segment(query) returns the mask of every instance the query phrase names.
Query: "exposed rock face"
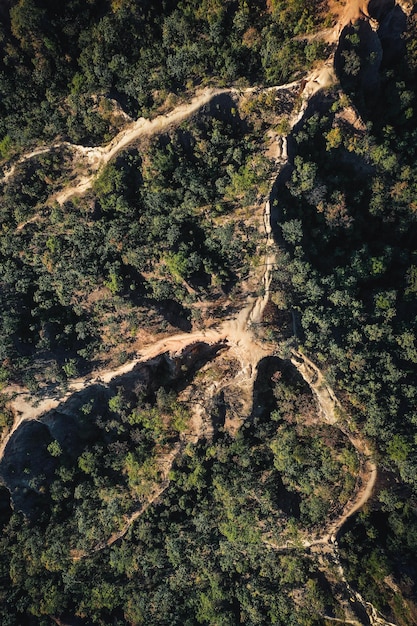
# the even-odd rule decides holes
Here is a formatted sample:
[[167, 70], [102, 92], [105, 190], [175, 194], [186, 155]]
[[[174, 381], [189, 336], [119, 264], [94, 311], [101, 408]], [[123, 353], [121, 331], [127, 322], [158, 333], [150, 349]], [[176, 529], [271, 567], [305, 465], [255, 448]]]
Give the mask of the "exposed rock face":
[[383, 64], [389, 66], [403, 58], [405, 53], [405, 41], [403, 36], [407, 27], [407, 16], [400, 6], [398, 4], [384, 13], [381, 12], [380, 18], [378, 19], [379, 27], [377, 32], [380, 39], [383, 50]]
[[[86, 444], [95, 440], [98, 436], [98, 427], [91, 416], [101, 414], [106, 418], [109, 399], [120, 389], [133, 396], [132, 389], [139, 388], [147, 394], [153, 394], [159, 387], [167, 385], [180, 388], [186, 387], [194, 373], [220, 350], [223, 344], [209, 345], [201, 340], [190, 344], [177, 355], [171, 356], [167, 352], [138, 365], [129, 373], [115, 377], [108, 386], [99, 382], [73, 395], [55, 409], [49, 411], [36, 420], [23, 422], [13, 434], [6, 446], [3, 457], [0, 462], [0, 479], [7, 489], [0, 487], [0, 526], [2, 510], [2, 488], [5, 492], [7, 502], [13, 501], [13, 508], [35, 518], [38, 512], [45, 508], [45, 499], [49, 498], [48, 487], [53, 479], [59, 461], [48, 451], [48, 445], [54, 440], [58, 442], [63, 454], [74, 463], [85, 448]], [[85, 413], [81, 408], [89, 405], [89, 412]]]
[[381, 77], [381, 69], [385, 67], [393, 67], [395, 63], [404, 57], [405, 45], [403, 35], [406, 29], [407, 16], [402, 7], [393, 0], [369, 0], [352, 2], [348, 5], [341, 21], [343, 27], [335, 57], [335, 69], [343, 85], [349, 93], [349, 84], [358, 92], [362, 93], [369, 107], [380, 99]]
[[395, 0], [368, 0], [368, 2], [364, 2], [364, 4], [367, 4], [367, 11], [368, 15], [379, 22], [381, 22], [387, 15], [394, 8], [396, 4]]

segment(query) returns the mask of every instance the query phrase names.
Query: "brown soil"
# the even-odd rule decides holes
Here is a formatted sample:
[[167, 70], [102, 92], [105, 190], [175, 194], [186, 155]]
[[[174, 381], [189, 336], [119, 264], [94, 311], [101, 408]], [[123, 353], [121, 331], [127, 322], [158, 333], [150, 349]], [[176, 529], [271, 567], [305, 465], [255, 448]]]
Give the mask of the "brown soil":
[[366, 126], [364, 122], [352, 105], [344, 108], [342, 110], [336, 113], [335, 119], [339, 120], [359, 132], [362, 133], [366, 131]]
[[355, 22], [359, 19], [364, 18], [369, 18], [368, 8], [369, 0], [329, 0], [328, 5], [330, 14], [334, 15], [337, 22], [337, 26], [335, 30], [335, 35], [339, 36], [344, 27]]

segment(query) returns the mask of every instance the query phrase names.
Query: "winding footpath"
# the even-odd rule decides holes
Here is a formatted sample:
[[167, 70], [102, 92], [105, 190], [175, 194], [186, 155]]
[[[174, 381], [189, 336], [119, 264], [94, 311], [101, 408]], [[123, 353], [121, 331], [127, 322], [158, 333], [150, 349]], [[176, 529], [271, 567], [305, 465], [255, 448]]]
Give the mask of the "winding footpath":
[[[286, 551], [292, 548], [303, 548], [318, 556], [325, 565], [326, 570], [330, 562], [337, 569], [340, 581], [344, 584], [345, 589], [344, 608], [346, 614], [353, 617], [340, 622], [362, 626], [361, 622], [357, 621], [351, 607], [354, 603], [359, 605], [367, 616], [371, 626], [397, 626], [384, 618], [371, 603], [365, 600], [361, 594], [350, 585], [345, 576], [339, 553], [337, 537], [348, 519], [361, 509], [372, 496], [377, 477], [377, 467], [367, 441], [357, 433], [352, 433], [349, 429], [349, 422], [348, 417], [341, 423], [342, 408], [332, 389], [327, 383], [320, 369], [305, 355], [293, 350], [291, 361], [308, 384], [317, 401], [317, 406], [321, 420], [326, 423], [336, 426], [342, 431], [352, 444], [357, 452], [360, 466], [357, 478], [355, 490], [339, 516], [333, 520], [329, 521], [318, 535], [302, 539], [293, 544], [289, 542], [279, 545], [266, 540], [265, 544], [277, 551]], [[340, 620], [326, 616], [322, 616], [331, 621], [339, 622]]]
[[[175, 356], [194, 344], [203, 342], [211, 346], [223, 342], [240, 363], [240, 369], [236, 378], [236, 385], [251, 398], [259, 360], [275, 352], [277, 347], [259, 343], [254, 335], [251, 326], [262, 321], [262, 316], [269, 299], [272, 270], [276, 261], [275, 248], [271, 225], [271, 206], [269, 198], [265, 203], [263, 215], [263, 225], [266, 237], [264, 272], [262, 277], [263, 291], [258, 298], [251, 297], [244, 308], [234, 317], [223, 321], [216, 328], [172, 335], [144, 348], [137, 358], [116, 369], [98, 370], [93, 377], [81, 377], [72, 381], [66, 393], [59, 397], [46, 397], [35, 401], [28, 391], [17, 386], [9, 386], [6, 390], [10, 398], [10, 406], [14, 415], [14, 422], [10, 430], [4, 437], [0, 446], [0, 461], [10, 440], [23, 422], [38, 419], [45, 413], [62, 405], [75, 393], [97, 382], [109, 383], [113, 379], [129, 372], [137, 365], [165, 353]], [[366, 612], [373, 626], [395, 626], [384, 620], [372, 605], [366, 602], [346, 581], [338, 554], [337, 536], [347, 519], [363, 507], [372, 495], [377, 475], [377, 468], [367, 443], [359, 434], [351, 433], [345, 424], [340, 423], [341, 406], [332, 389], [326, 382], [319, 368], [303, 354], [294, 351], [290, 359], [310, 387], [317, 401], [320, 416], [323, 422], [340, 427], [357, 451], [360, 461], [359, 484], [340, 516], [336, 520], [330, 521], [318, 537], [314, 537], [303, 543], [304, 548], [327, 551], [338, 565], [340, 577], [349, 593], [359, 602]], [[168, 114], [149, 120], [142, 118], [130, 124], [105, 147], [85, 148], [64, 143], [53, 145], [53, 149], [64, 147], [85, 158], [88, 164], [89, 174], [78, 178], [72, 185], [58, 192], [53, 198], [62, 204], [75, 195], [82, 195], [90, 188], [99, 169], [129, 145], [141, 138], [156, 135], [196, 113], [219, 95], [228, 94], [236, 98], [252, 90], [220, 89], [206, 89], [188, 103], [181, 105]], [[120, 539], [139, 516], [160, 497], [169, 484], [169, 473], [174, 461], [188, 443], [197, 441], [203, 434], [201, 419], [200, 425], [183, 438], [164, 458], [161, 479], [147, 502], [135, 511], [125, 522], [123, 528], [96, 546], [95, 551], [102, 549]], [[273, 88], [278, 91], [304, 85], [301, 97], [301, 105], [289, 120], [291, 129], [302, 119], [311, 96], [334, 80], [332, 65], [330, 61], [310, 75], [308, 79]], [[286, 144], [283, 138], [280, 158], [277, 163], [278, 174], [287, 161]], [[20, 158], [19, 164], [51, 148], [40, 148]], [[3, 182], [7, 182], [15, 170], [15, 165], [3, 176]], [[74, 555], [75, 560], [88, 555]]]
[[53, 196], [50, 200], [56, 201], [61, 205], [75, 196], [82, 196], [90, 189], [100, 169], [126, 148], [141, 139], [154, 136], [165, 132], [168, 128], [179, 124], [201, 110], [205, 106], [209, 104], [217, 97], [224, 95], [228, 95], [237, 100], [246, 95], [261, 92], [290, 90], [304, 85], [301, 100], [301, 107], [290, 122], [291, 128], [302, 119], [309, 100], [316, 92], [334, 82], [334, 76], [331, 59], [319, 69], [311, 73], [307, 80], [305, 78], [285, 84], [263, 89], [252, 87], [243, 89], [231, 88], [218, 89], [207, 88], [200, 92], [189, 102], [180, 105], [167, 114], [158, 116], [152, 119], [141, 118], [129, 124], [113, 138], [111, 142], [105, 146], [87, 147], [67, 142], [59, 142], [49, 146], [41, 146], [22, 156], [8, 169], [4, 172], [0, 182], [4, 184], [15, 174], [17, 166], [35, 157], [53, 150], [66, 149], [77, 157], [84, 160], [84, 168], [89, 171], [88, 175], [79, 176], [76, 180]]
[[316, 399], [321, 420], [329, 424], [337, 426], [349, 440], [357, 452], [360, 463], [360, 469], [357, 479], [357, 484], [352, 496], [345, 506], [341, 515], [328, 525], [325, 530], [316, 541], [311, 541], [308, 547], [322, 543], [335, 543], [338, 534], [348, 519], [363, 507], [372, 495], [377, 477], [377, 466], [373, 458], [373, 454], [366, 440], [357, 433], [351, 432], [348, 426], [341, 423], [342, 408], [333, 390], [327, 383], [320, 369], [305, 355], [293, 350], [291, 361], [298, 370], [311, 389]]

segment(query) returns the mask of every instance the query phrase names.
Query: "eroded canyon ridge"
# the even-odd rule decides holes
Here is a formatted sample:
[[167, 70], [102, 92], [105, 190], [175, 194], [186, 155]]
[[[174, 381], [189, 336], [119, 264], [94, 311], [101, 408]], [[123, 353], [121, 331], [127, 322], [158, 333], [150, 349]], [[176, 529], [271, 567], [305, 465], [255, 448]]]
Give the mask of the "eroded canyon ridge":
[[416, 124], [417, 12], [414, 3], [391, 0], [194, 1], [76, 0], [10, 0], [0, 6], [0, 153], [1, 159], [0, 306], [0, 427], [1, 623], [7, 625], [263, 625], [360, 624], [410, 626], [417, 622], [416, 414], [417, 186]]

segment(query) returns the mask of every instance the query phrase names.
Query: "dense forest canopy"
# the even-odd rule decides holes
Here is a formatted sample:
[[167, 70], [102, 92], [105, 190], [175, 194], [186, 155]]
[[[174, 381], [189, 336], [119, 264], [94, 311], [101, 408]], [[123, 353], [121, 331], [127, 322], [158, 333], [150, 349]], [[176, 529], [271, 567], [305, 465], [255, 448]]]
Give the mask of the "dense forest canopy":
[[180, 93], [202, 84], [276, 84], [285, 82], [323, 54], [324, 45], [295, 39], [297, 33], [311, 32], [321, 17], [320, 8], [323, 2], [296, 0], [291, 2], [227, 1], [139, 2], [129, 1], [75, 0], [58, 3], [38, 0], [23, 0], [12, 3], [9, 14], [4, 10], [0, 34], [1, 51], [0, 80], [1, 105], [0, 146], [3, 156], [25, 144], [64, 136], [74, 142], [100, 143], [116, 132], [109, 115], [108, 98], [115, 98], [127, 113], [134, 116], [149, 115], [172, 93]]
[[[417, 228], [417, 13], [415, 4], [375, 0], [342, 4], [323, 0], [187, 0], [177, 1], [101, 0], [11, 0], [0, 5], [0, 156], [4, 174], [0, 182], [0, 429], [2, 435], [0, 461], [0, 618], [4, 626], [91, 625], [304, 625], [344, 623], [413, 625], [417, 622]], [[196, 93], [203, 98], [200, 108], [189, 105]], [[127, 130], [137, 129], [131, 141], [122, 143]]]

